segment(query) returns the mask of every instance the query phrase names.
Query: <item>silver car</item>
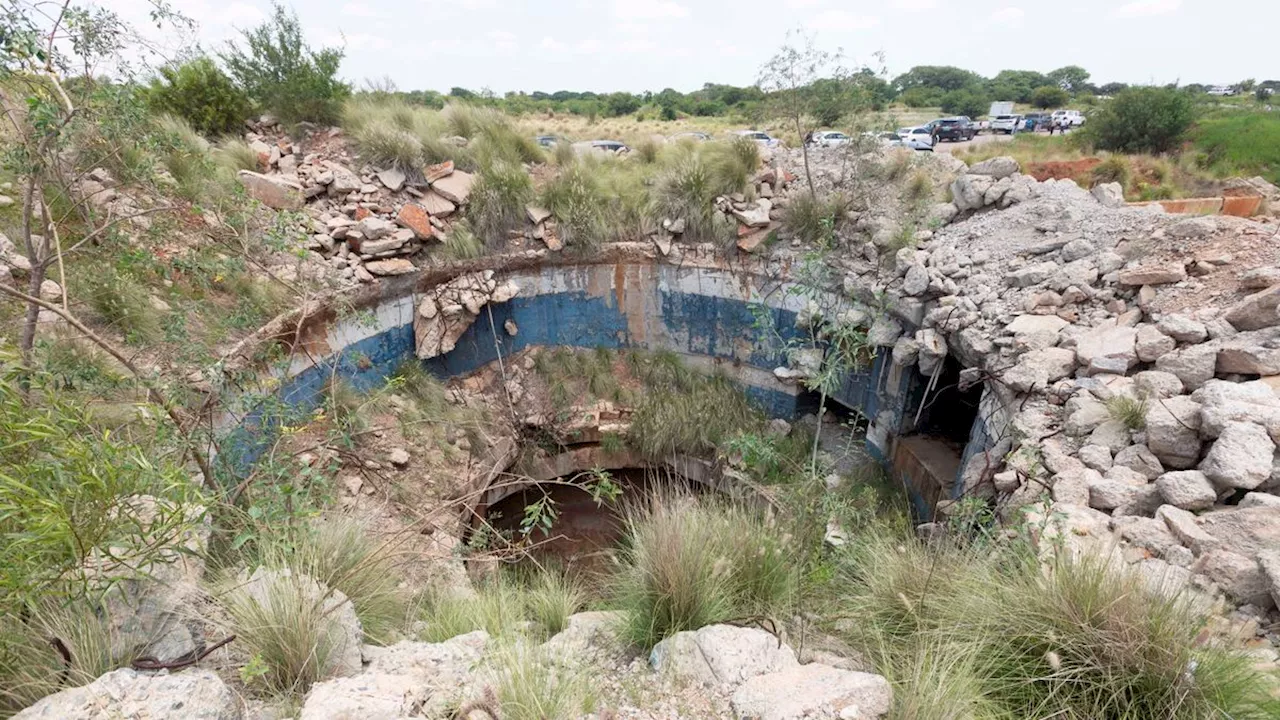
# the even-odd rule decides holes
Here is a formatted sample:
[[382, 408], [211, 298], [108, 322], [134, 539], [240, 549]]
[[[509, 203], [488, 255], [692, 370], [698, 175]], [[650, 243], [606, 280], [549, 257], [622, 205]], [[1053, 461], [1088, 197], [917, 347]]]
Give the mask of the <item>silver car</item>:
[[919, 127], [903, 128], [897, 131], [897, 135], [901, 139], [904, 146], [917, 150], [934, 152], [934, 138], [929, 128], [924, 126]]
[[764, 132], [756, 130], [743, 130], [734, 132], [735, 135], [753, 140], [764, 147], [773, 148], [779, 146], [779, 140], [770, 136]]

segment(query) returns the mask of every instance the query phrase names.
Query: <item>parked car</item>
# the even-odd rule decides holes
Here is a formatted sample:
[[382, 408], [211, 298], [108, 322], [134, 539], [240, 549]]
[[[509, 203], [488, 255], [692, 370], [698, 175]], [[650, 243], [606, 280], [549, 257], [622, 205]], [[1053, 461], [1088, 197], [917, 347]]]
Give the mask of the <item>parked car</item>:
[[977, 135], [978, 129], [967, 116], [938, 119], [926, 125], [939, 141], [963, 141], [971, 140]]
[[1053, 112], [1051, 119], [1061, 127], [1078, 127], [1084, 124], [1085, 118], [1083, 114], [1077, 110], [1058, 110]]
[[1048, 128], [1051, 122], [1051, 115], [1046, 113], [1030, 113], [1024, 116], [1023, 127], [1024, 130], [1034, 132], [1034, 131]]
[[990, 125], [992, 132], [996, 132], [1008, 134], [1013, 134], [1023, 129], [1023, 118], [1019, 115], [998, 115], [993, 118]]
[[546, 148], [552, 148], [559, 144], [567, 141], [567, 139], [562, 136], [554, 135], [540, 135], [535, 137], [535, 140], [539, 146]]
[[600, 154], [606, 154], [621, 155], [630, 152], [630, 148], [623, 143], [618, 141], [608, 140], [594, 140], [575, 143], [573, 145], [574, 150], [578, 152], [594, 152]]
[[779, 140], [770, 136], [766, 132], [755, 130], [741, 130], [734, 133], [736, 136], [743, 137], [750, 139], [765, 147], [771, 148], [776, 147], [780, 144]]
[[898, 129], [897, 136], [900, 139], [903, 146], [922, 151], [934, 151], [934, 139], [931, 126], [927, 126], [925, 126]]
[[690, 131], [676, 134], [669, 137], [669, 141], [677, 142], [683, 140], [692, 140], [698, 142], [710, 141], [713, 138], [710, 134], [698, 131]]
[[851, 138], [844, 133], [837, 131], [820, 131], [812, 134], [807, 143], [812, 147], [821, 147], [826, 148], [843, 146], [851, 142]]

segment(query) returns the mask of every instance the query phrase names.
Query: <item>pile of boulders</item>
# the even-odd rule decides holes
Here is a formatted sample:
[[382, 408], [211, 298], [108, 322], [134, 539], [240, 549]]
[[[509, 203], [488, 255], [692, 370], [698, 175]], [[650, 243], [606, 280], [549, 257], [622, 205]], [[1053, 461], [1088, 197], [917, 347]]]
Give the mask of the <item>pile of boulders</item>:
[[[519, 287], [512, 281], [498, 282], [492, 269], [487, 271], [465, 274], [426, 290], [414, 316], [416, 354], [421, 360], [436, 357], [454, 350], [457, 341], [475, 322], [484, 308], [491, 303], [505, 303], [518, 295]], [[513, 323], [505, 324], [505, 332], [514, 336], [518, 330]]]
[[[1018, 173], [1013, 159], [999, 158], [976, 165], [952, 185], [957, 220], [924, 242], [897, 252], [868, 290], [864, 278], [873, 273], [856, 257], [848, 264], [856, 291], [879, 297], [886, 310], [870, 333], [871, 342], [891, 348], [894, 363], [933, 376], [942, 357], [955, 356], [963, 367], [962, 382], [987, 383], [982, 418], [995, 446], [973, 457], [962, 478], [965, 493], [998, 497], [1007, 518], [1024, 508], [1073, 524], [1072, 538], [1091, 537], [1113, 544], [1128, 561], [1224, 597], [1258, 617], [1280, 603], [1280, 374], [1280, 268], [1234, 269], [1231, 249], [1253, 250], [1257, 224], [1241, 219], [1166, 215], [1160, 209], [1125, 207], [1112, 188], [1085, 191], [1069, 181], [1036, 182]], [[1172, 300], [1211, 284], [1224, 285], [1222, 305], [1166, 310]]]

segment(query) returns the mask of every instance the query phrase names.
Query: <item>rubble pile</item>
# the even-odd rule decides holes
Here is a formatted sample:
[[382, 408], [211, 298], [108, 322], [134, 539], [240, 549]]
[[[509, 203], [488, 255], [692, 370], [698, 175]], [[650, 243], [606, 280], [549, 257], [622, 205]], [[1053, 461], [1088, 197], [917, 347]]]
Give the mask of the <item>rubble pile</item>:
[[[1021, 174], [1011, 157], [977, 164], [952, 184], [954, 221], [915, 246], [881, 255], [870, 242], [864, 257], [845, 258], [846, 286], [870, 305], [878, 296], [885, 310], [872, 329], [872, 341], [891, 350], [895, 364], [932, 376], [948, 353], [963, 365], [961, 383], [987, 385], [982, 415], [995, 446], [971, 459], [963, 471], [964, 493], [998, 498], [1006, 518], [1023, 509], [1065, 521], [1073, 546], [1095, 541], [1156, 577], [1169, 577], [1207, 594], [1220, 593], [1260, 628], [1280, 600], [1280, 275], [1275, 226], [1240, 218], [1176, 216], [1151, 207], [1124, 207], [1113, 187], [1083, 190], [1070, 181], [1036, 182]], [[949, 499], [938, 508], [945, 515], [955, 502]]]

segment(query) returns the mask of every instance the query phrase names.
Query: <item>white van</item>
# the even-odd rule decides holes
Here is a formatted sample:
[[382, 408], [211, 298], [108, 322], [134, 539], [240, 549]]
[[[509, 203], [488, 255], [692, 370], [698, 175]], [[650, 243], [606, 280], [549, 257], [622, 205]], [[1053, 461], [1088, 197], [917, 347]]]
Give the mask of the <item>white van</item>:
[[1054, 122], [1064, 127], [1077, 127], [1084, 124], [1085, 118], [1081, 112], [1077, 110], [1058, 110], [1053, 113], [1051, 117]]

